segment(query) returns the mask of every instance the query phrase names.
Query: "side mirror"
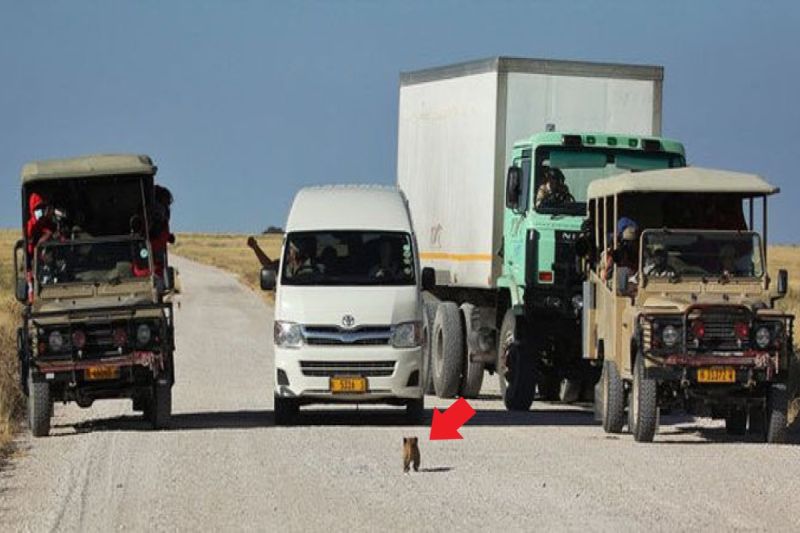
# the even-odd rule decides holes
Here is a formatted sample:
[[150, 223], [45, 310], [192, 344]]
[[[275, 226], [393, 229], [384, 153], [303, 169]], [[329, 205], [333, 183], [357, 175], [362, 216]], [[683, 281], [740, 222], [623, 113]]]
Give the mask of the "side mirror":
[[782, 297], [786, 295], [788, 291], [788, 273], [786, 269], [781, 269], [778, 271], [777, 288], [777, 294]]
[[430, 291], [434, 288], [436, 284], [435, 275], [435, 270], [430, 267], [426, 267], [422, 269], [421, 284], [422, 290], [426, 291]]
[[260, 286], [261, 290], [267, 291], [271, 291], [275, 289], [276, 285], [276, 271], [272, 269], [262, 268], [260, 272]]
[[513, 209], [517, 208], [519, 204], [519, 199], [520, 187], [522, 180], [522, 173], [520, 168], [511, 166], [508, 170], [506, 184], [506, 207]]
[[25, 276], [25, 272], [22, 268], [24, 263], [24, 243], [21, 239], [15, 243], [13, 255], [13, 262], [15, 286], [15, 297], [19, 303], [27, 303], [28, 299], [28, 284]]
[[616, 293], [621, 296], [627, 294], [628, 288], [628, 283], [630, 275], [630, 269], [626, 267], [615, 266], [616, 288]]

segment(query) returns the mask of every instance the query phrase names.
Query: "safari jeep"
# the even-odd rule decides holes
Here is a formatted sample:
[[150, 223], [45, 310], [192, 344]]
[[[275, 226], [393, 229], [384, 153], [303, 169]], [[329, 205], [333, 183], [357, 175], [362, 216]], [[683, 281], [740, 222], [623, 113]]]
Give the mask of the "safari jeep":
[[[603, 367], [594, 407], [607, 433], [622, 432], [627, 407], [627, 424], [636, 441], [652, 441], [657, 430], [660, 409], [685, 409], [692, 414], [725, 419], [729, 434], [756, 433], [767, 442], [784, 442], [787, 431], [787, 380], [791, 362], [793, 318], [774, 309], [774, 301], [786, 294], [787, 272], [780, 271], [774, 292], [767, 271], [765, 239], [753, 230], [754, 204], [759, 200], [763, 231], [767, 225], [767, 196], [779, 191], [756, 175], [691, 168], [643, 172], [600, 180], [590, 183], [588, 209], [594, 231], [593, 253], [588, 254], [583, 337], [585, 357]], [[617, 223], [624, 216], [637, 223], [637, 237], [625, 251]]]
[[159, 278], [148, 236], [153, 222], [154, 180], [156, 169], [149, 157], [141, 155], [102, 155], [69, 159], [27, 163], [22, 170], [23, 238], [16, 246], [17, 299], [25, 305], [18, 340], [22, 388], [27, 395], [28, 419], [34, 436], [48, 435], [53, 401], [73, 402], [88, 408], [96, 399], [131, 398], [135, 410], [142, 410], [155, 428], [167, 426], [171, 412], [171, 390], [174, 380], [173, 306], [168, 301], [173, 271], [166, 266], [166, 257], [161, 257], [164, 279]]

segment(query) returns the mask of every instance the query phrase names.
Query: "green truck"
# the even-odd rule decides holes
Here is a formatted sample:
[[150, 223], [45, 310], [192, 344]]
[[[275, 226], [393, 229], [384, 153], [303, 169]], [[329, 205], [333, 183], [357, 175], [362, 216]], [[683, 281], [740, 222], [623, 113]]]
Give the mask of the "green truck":
[[600, 370], [582, 357], [581, 322], [584, 277], [578, 249], [592, 244], [583, 231], [586, 218], [586, 189], [591, 181], [621, 173], [686, 166], [682, 144], [660, 137], [663, 69], [658, 67], [502, 57], [401, 74], [398, 145], [398, 184], [408, 197], [419, 245], [424, 276], [432, 280], [434, 288], [424, 294], [423, 326], [426, 338], [425, 388], [441, 397], [477, 397], [486, 371], [497, 374], [506, 407], [513, 410], [529, 410], [537, 390], [542, 399], [570, 402], [591, 395]]

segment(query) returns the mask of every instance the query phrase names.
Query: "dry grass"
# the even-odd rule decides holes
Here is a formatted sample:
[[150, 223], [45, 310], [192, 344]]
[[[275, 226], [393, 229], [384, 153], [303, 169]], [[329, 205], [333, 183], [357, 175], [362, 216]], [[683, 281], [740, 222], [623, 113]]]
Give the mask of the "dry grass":
[[[212, 265], [234, 273], [244, 283], [254, 289], [259, 290], [259, 276], [261, 265], [253, 252], [246, 244], [247, 236], [238, 234], [219, 234], [185, 233], [176, 235], [176, 244], [170, 247], [171, 252], [202, 263]], [[272, 259], [276, 259], [279, 254], [282, 239], [281, 235], [262, 235], [257, 237], [258, 242], [267, 255]]]
[[19, 230], [0, 230], [0, 450], [10, 440], [18, 421], [23, 411], [22, 397], [18, 384], [18, 360], [16, 350], [16, 329], [18, 325], [21, 308], [14, 298], [13, 277], [14, 279], [12, 250], [14, 244], [19, 237]]

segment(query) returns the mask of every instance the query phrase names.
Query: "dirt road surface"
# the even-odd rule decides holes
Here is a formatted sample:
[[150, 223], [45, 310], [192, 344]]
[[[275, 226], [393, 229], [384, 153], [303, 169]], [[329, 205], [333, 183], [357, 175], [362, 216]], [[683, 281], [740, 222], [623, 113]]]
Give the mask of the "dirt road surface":
[[[728, 440], [720, 423], [667, 417], [654, 444], [635, 444], [629, 435], [605, 436], [586, 408], [537, 403], [531, 413], [507, 413], [496, 395], [495, 379], [487, 376], [482, 399], [472, 402], [478, 413], [462, 431], [464, 441], [428, 442], [427, 426], [405, 427], [402, 417], [388, 409], [315, 409], [304, 414], [297, 427], [277, 428], [272, 424], [271, 309], [256, 295], [219, 270], [178, 259], [185, 290], [177, 317], [177, 384], [174, 390], [174, 428], [154, 433], [131, 409], [130, 402], [100, 402], [89, 410], [56, 405], [52, 437], [37, 440], [22, 435], [11, 458], [0, 469], [0, 531], [219, 530], [539, 530], [675, 530], [699, 529], [800, 530], [800, 445], [773, 446]], [[401, 438], [407, 435], [420, 435], [423, 472], [402, 475]], [[428, 406], [446, 407], [450, 402], [428, 398]]]

